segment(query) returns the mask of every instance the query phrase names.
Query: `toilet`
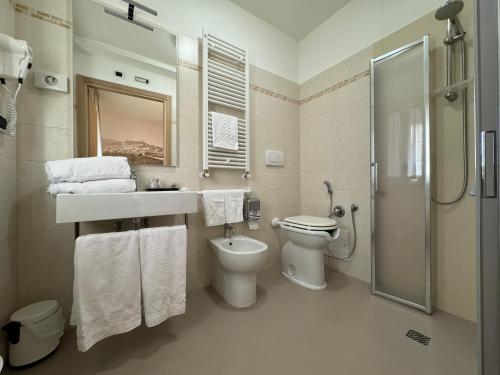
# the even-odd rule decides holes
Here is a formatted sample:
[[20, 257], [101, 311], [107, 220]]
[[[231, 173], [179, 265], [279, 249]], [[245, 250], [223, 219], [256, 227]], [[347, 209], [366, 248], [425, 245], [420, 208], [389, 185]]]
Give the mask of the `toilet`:
[[313, 290], [320, 290], [326, 288], [327, 284], [325, 279], [324, 262], [324, 250], [328, 242], [338, 238], [339, 233], [337, 223], [334, 219], [304, 215], [300, 216], [287, 217], [280, 224], [281, 229], [287, 234], [288, 240], [282, 249], [282, 267], [281, 271], [284, 276], [291, 281], [303, 287]]
[[215, 254], [213, 263], [212, 286], [216, 291], [229, 305], [239, 308], [244, 308], [249, 307], [255, 304], [257, 299], [257, 272], [261, 269], [265, 262], [268, 252], [268, 248], [267, 244], [251, 238], [241, 235], [237, 235], [230, 238], [221, 238], [213, 239], [209, 241], [211, 247]]

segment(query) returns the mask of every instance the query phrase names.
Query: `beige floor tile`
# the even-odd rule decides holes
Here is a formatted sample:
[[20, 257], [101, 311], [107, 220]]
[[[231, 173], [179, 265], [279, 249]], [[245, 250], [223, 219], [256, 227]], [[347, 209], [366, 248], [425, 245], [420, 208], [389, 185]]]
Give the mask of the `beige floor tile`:
[[[33, 368], [22, 372], [27, 375], [58, 374], [179, 374], [232, 374], [295, 374], [299, 375], [328, 374], [360, 375], [365, 374], [397, 375], [408, 374], [470, 375], [475, 373], [475, 324], [438, 311], [431, 316], [370, 294], [368, 285], [337, 273], [330, 274], [329, 286], [325, 291], [315, 292], [304, 289], [287, 281], [274, 269], [260, 273], [258, 303], [252, 308], [239, 310], [228, 307], [211, 288], [199, 290], [188, 294], [187, 314], [174, 318], [153, 329], [139, 328], [129, 333], [107, 339], [85, 353], [76, 352], [74, 332], [69, 332], [64, 336], [61, 348], [48, 360]], [[423, 346], [404, 336], [410, 327], [432, 337], [429, 347]]]

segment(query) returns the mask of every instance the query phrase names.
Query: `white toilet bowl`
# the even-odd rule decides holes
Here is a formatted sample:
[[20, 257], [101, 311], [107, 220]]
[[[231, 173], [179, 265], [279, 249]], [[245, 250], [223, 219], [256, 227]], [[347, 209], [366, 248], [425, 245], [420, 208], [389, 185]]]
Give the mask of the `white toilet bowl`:
[[334, 239], [338, 237], [338, 227], [336, 221], [332, 219], [310, 216], [296, 216], [287, 218], [280, 225], [287, 235], [289, 240], [283, 247], [282, 252], [282, 274], [291, 281], [303, 287], [313, 290], [319, 290], [324, 289], [327, 285], [325, 278], [324, 263], [324, 251], [326, 244]]
[[263, 265], [267, 256], [268, 246], [264, 243], [242, 235], [237, 235], [230, 238], [219, 238], [210, 240], [210, 246], [216, 255], [213, 264], [212, 286], [224, 299], [229, 304], [235, 307], [240, 308], [252, 306], [256, 301], [256, 278], [257, 272]]

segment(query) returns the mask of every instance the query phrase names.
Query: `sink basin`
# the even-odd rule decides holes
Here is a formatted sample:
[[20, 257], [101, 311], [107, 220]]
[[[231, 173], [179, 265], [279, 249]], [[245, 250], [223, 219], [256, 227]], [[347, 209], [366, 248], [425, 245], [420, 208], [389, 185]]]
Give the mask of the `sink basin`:
[[96, 194], [61, 194], [57, 195], [56, 207], [56, 223], [62, 223], [78, 222], [145, 217], [162, 216], [197, 212], [198, 202], [196, 192], [164, 191], [157, 192], [106, 193]]

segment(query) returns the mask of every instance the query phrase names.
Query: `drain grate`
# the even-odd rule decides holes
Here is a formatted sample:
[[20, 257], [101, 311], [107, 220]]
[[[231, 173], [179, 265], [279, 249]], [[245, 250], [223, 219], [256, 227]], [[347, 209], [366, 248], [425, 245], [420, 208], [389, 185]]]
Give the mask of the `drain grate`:
[[419, 332], [412, 329], [411, 329], [406, 333], [406, 337], [407, 337], [425, 346], [428, 346], [431, 340], [431, 338], [426, 336], [423, 334]]

